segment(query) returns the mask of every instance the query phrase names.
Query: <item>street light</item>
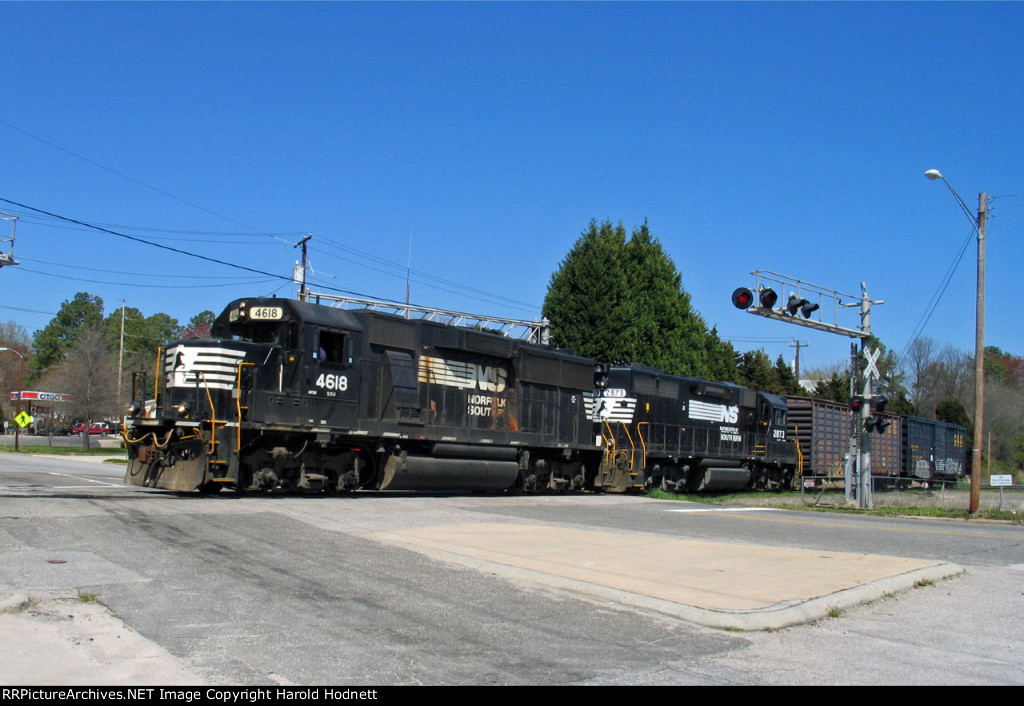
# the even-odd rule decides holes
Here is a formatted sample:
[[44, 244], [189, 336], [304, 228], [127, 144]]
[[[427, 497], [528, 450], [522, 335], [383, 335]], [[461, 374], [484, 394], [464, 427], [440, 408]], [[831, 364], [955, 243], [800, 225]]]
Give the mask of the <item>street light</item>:
[[[24, 355], [15, 349], [7, 347], [0, 347], [0, 352], [5, 351], [9, 351], [18, 355], [20, 359], [19, 368], [18, 395], [16, 405], [16, 416], [21, 414], [21, 398], [24, 376]], [[15, 423], [15, 451], [20, 451], [20, 425]]]
[[975, 378], [975, 400], [974, 439], [972, 451], [972, 465], [969, 512], [973, 513], [978, 510], [980, 501], [981, 449], [983, 430], [984, 380], [985, 249], [985, 223], [987, 199], [983, 191], [979, 196], [979, 204], [977, 217], [970, 211], [954, 188], [938, 169], [928, 169], [924, 175], [931, 180], [943, 180], [977, 233], [977, 288], [976, 321]]

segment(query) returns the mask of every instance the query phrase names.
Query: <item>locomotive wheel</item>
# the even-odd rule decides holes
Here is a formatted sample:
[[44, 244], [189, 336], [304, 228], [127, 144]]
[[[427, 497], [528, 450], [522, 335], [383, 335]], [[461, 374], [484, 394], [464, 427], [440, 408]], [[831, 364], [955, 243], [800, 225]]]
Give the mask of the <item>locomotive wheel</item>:
[[197, 488], [201, 495], [217, 495], [223, 490], [224, 484], [210, 481]]

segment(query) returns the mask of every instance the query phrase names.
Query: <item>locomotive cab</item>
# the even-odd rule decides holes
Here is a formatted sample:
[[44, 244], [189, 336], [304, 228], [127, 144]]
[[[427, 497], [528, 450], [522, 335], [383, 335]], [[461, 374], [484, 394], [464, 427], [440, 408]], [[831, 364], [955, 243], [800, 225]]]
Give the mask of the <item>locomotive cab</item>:
[[[245, 299], [232, 302], [214, 322], [209, 339], [184, 339], [169, 344], [160, 359], [156, 376], [154, 409], [143, 415], [141, 405], [133, 404], [127, 419], [126, 439], [129, 461], [126, 483], [184, 491], [199, 489], [213, 493], [226, 486], [242, 489], [353, 487], [359, 483], [358, 462], [352, 453], [339, 461], [342, 451], [330, 448], [331, 436], [318, 438], [315, 428], [350, 428], [356, 425], [357, 408], [349, 393], [352, 336], [363, 328], [351, 313], [289, 300]], [[324, 471], [329, 456], [333, 470]]]

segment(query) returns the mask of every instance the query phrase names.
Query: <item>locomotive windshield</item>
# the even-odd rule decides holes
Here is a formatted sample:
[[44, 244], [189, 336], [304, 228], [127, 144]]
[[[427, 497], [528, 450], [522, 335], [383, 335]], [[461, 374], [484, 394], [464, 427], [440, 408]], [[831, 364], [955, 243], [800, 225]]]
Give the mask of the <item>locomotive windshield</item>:
[[230, 327], [231, 336], [232, 340], [254, 343], [273, 344], [278, 344], [282, 343], [284, 336], [283, 328], [285, 328], [282, 324], [269, 322], [263, 323], [246, 322], [233, 324]]

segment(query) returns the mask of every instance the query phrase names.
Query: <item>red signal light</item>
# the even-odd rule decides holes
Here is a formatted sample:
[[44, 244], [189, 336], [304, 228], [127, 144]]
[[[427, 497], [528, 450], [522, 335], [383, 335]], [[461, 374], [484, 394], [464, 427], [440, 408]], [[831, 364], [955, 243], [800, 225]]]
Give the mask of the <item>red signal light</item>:
[[732, 302], [735, 307], [739, 309], [749, 309], [753, 304], [755, 299], [753, 293], [749, 289], [741, 287], [733, 291], [732, 298]]

